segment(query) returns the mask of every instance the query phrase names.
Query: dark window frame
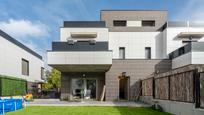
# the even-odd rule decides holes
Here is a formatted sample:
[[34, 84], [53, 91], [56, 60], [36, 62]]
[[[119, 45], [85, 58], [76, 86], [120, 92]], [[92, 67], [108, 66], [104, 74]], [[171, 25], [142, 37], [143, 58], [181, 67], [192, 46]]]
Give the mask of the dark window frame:
[[41, 79], [44, 80], [44, 69], [46, 68], [41, 67]]
[[113, 26], [116, 27], [126, 27], [127, 25], [127, 20], [113, 20]]
[[[127, 57], [125, 55], [126, 51], [125, 53], [125, 47], [119, 47], [119, 59], [124, 59]], [[123, 50], [122, 58], [120, 56], [120, 51]]]
[[142, 27], [155, 27], [156, 23], [156, 21], [154, 20], [142, 20]]
[[[152, 55], [151, 48], [151, 47], [145, 47], [145, 59], [151, 59], [151, 53]], [[148, 50], [148, 54], [146, 54], [147, 52]]]
[[[21, 74], [24, 75], [29, 76], [30, 73], [29, 68], [30, 70], [29, 65], [29, 61], [25, 59], [22, 58], [21, 66], [22, 66], [21, 68], [22, 70]], [[24, 62], [28, 63], [27, 64], [27, 72], [25, 74], [23, 71], [23, 61]]]

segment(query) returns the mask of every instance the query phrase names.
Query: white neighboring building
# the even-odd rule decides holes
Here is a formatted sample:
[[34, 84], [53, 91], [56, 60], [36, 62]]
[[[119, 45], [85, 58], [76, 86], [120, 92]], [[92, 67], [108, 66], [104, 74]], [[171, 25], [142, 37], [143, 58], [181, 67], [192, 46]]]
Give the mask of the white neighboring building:
[[6, 33], [1, 30], [0, 31], [0, 44], [1, 42], [0, 49], [0, 74], [1, 76], [5, 76], [23, 79], [27, 81], [27, 87], [28, 91], [35, 87], [37, 87], [37, 83], [39, 83], [43, 82], [44, 76], [44, 63], [41, 56], [21, 43], [10, 36]]

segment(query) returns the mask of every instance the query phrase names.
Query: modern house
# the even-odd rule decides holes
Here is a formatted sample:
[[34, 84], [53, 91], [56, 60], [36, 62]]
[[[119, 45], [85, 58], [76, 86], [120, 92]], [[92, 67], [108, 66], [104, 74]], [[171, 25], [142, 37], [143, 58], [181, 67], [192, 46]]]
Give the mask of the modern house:
[[38, 83], [42, 83], [44, 78], [44, 63], [41, 56], [18, 41], [10, 36], [6, 33], [1, 30], [0, 31], [0, 44], [1, 42], [0, 49], [0, 82], [1, 80], [0, 89], [0, 96], [10, 96], [23, 95], [26, 93], [35, 93], [38, 88]]
[[204, 39], [204, 23], [188, 22], [171, 22], [167, 20], [167, 11], [159, 10], [102, 10], [100, 16], [100, 21], [64, 21], [64, 25], [60, 29], [60, 41], [56, 42], [52, 42], [52, 49], [47, 51], [48, 59], [48, 64], [62, 72], [61, 83], [61, 99], [68, 100], [76, 100], [80, 99], [91, 100], [99, 100], [104, 96], [106, 101], [134, 100], [140, 93], [140, 86], [139, 81], [153, 75], [174, 70], [178, 68], [185, 67], [194, 64], [204, 64], [204, 43], [202, 42]]

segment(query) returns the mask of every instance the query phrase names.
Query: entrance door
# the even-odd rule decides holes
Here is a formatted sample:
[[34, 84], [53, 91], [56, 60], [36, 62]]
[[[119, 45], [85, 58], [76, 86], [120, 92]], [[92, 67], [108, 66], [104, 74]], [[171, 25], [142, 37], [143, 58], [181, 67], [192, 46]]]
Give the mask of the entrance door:
[[97, 84], [96, 79], [87, 79], [89, 78], [85, 79], [80, 78], [78, 79], [72, 79], [72, 91], [73, 99], [77, 100], [78, 99], [87, 99], [85, 100], [92, 99], [96, 99], [96, 88]]
[[129, 78], [127, 77], [123, 77], [119, 79], [119, 99], [122, 100], [128, 100], [129, 98]]

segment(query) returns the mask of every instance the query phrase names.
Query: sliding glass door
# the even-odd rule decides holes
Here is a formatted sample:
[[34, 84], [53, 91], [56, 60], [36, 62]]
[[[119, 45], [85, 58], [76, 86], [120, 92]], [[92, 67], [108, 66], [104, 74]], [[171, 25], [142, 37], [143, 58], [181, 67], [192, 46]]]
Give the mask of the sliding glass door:
[[97, 84], [96, 79], [86, 78], [79, 78], [75, 79], [72, 79], [71, 87], [73, 98], [73, 99], [77, 100], [78, 99], [96, 99], [96, 88]]

